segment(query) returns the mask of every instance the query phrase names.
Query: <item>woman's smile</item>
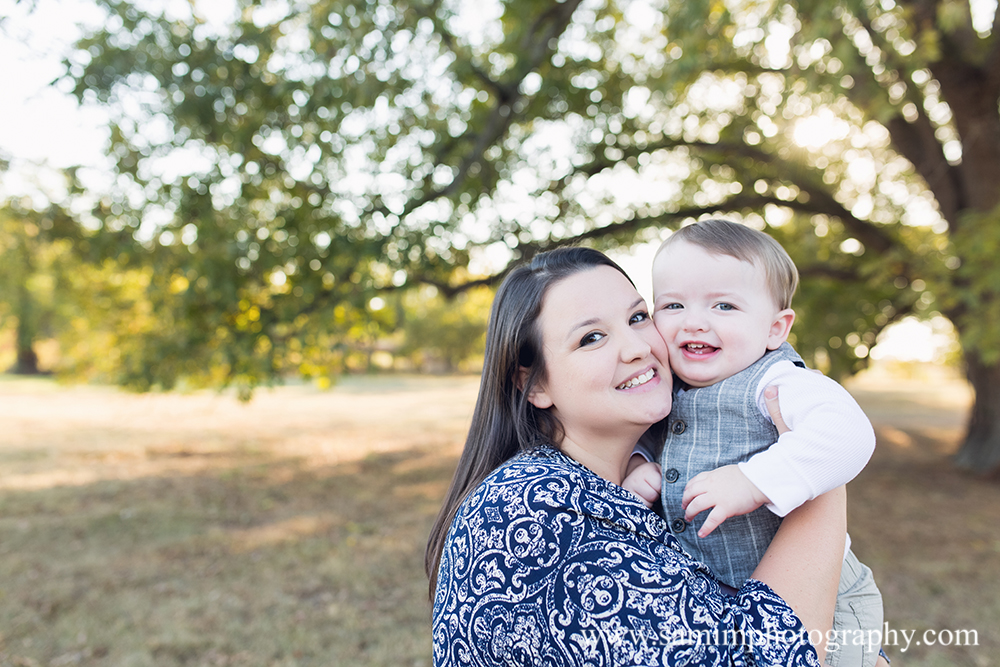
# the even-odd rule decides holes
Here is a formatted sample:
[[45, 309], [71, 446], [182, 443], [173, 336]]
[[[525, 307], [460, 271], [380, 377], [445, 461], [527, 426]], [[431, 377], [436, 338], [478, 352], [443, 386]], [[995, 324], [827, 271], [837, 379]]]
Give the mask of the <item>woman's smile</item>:
[[651, 368], [643, 373], [624, 382], [617, 387], [620, 390], [633, 388], [644, 385], [651, 380], [657, 375], [655, 369]]
[[652, 322], [644, 301], [626, 277], [610, 267], [600, 266], [568, 277], [553, 285], [546, 294], [538, 322], [545, 357], [545, 379], [537, 385], [530, 399], [537, 408], [549, 410], [560, 422], [567, 438], [579, 443], [592, 442], [595, 447], [603, 447], [609, 438], [636, 438], [649, 426], [670, 413], [672, 383], [667, 360], [667, 348]]

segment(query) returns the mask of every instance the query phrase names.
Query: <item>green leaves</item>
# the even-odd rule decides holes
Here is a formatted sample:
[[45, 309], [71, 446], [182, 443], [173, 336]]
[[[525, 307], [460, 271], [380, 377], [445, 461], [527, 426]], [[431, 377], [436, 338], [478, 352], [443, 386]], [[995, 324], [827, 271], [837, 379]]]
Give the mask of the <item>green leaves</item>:
[[[424, 284], [449, 297], [502, 275], [510, 263], [552, 246], [581, 242], [612, 249], [663, 236], [663, 230], [709, 214], [735, 217], [776, 234], [801, 265], [804, 277], [796, 333], [806, 354], [827, 359], [833, 373], [857, 371], [882, 328], [908, 313], [929, 312], [959, 286], [943, 262], [966, 260], [964, 245], [944, 250], [963, 206], [992, 209], [985, 187], [993, 168], [964, 145], [966, 123], [998, 124], [996, 105], [955, 103], [943, 72], [975, 49], [954, 49], [944, 37], [965, 29], [954, 9], [943, 8], [944, 22], [914, 6], [816, 0], [795, 3], [629, 2], [602, 4], [508, 0], [497, 4], [323, 0], [281, 6], [242, 0], [231, 23], [210, 24], [196, 15], [168, 14], [108, 0], [106, 28], [82, 41], [68, 68], [78, 96], [113, 109], [112, 151], [117, 163], [116, 185], [93, 213], [105, 226], [90, 243], [92, 252], [149, 274], [147, 294], [155, 322], [136, 347], [135, 384], [170, 386], [181, 378], [251, 387], [290, 372], [329, 377], [350, 365], [352, 342], [393, 335], [402, 320], [371, 310], [372, 299]], [[968, 335], [969, 345], [985, 345], [986, 336]]]

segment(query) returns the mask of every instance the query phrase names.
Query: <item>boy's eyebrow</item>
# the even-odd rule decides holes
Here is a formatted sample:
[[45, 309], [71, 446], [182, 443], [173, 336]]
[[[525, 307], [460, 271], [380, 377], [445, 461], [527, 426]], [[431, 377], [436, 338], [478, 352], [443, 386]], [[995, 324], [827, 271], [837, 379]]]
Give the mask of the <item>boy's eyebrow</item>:
[[[711, 298], [742, 298], [741, 293], [737, 290], [732, 290], [728, 291], [717, 291], [704, 294], [704, 296]], [[674, 290], [668, 289], [660, 292], [656, 295], [655, 300], [658, 300], [662, 297], [668, 296], [673, 297], [678, 294], [679, 290]]]
[[739, 301], [745, 300], [745, 296], [737, 291], [723, 291], [719, 292], [711, 293], [708, 296], [711, 298], [726, 298], [730, 300]]
[[[587, 327], [600, 322], [600, 318], [590, 318], [577, 324], [570, 329], [567, 336], [567, 339], [571, 338], [577, 330]], [[640, 304], [644, 302], [644, 300], [641, 296], [625, 310], [631, 310], [635, 308]]]

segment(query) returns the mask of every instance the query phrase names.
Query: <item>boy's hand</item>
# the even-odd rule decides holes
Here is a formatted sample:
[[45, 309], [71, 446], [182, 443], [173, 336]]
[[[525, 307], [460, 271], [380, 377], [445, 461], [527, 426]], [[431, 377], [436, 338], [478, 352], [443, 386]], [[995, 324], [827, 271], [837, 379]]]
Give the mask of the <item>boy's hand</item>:
[[622, 487], [638, 496], [649, 509], [653, 504], [659, 498], [661, 486], [661, 469], [658, 464], [647, 461], [640, 456], [634, 454], [628, 466], [627, 474], [622, 483]]
[[698, 514], [708, 509], [713, 508], [698, 532], [698, 536], [704, 538], [728, 518], [748, 513], [769, 502], [768, 498], [742, 473], [736, 465], [728, 465], [718, 469], [698, 474], [687, 483], [682, 499], [682, 507], [685, 511], [685, 517], [689, 522]]

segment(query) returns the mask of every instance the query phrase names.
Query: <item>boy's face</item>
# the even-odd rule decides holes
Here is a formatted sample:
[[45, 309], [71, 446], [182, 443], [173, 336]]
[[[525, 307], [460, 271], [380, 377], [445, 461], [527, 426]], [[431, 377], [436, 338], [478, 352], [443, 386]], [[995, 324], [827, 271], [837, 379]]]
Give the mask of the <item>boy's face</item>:
[[653, 265], [654, 324], [666, 343], [671, 367], [681, 380], [694, 387], [708, 386], [740, 372], [755, 362], [768, 350], [776, 349], [787, 338], [795, 314], [791, 309], [779, 310], [767, 287], [763, 269], [730, 256], [712, 253], [701, 247], [685, 242], [677, 242], [660, 252]]

